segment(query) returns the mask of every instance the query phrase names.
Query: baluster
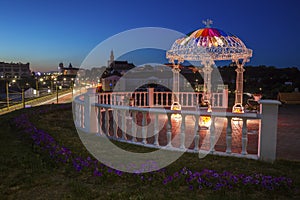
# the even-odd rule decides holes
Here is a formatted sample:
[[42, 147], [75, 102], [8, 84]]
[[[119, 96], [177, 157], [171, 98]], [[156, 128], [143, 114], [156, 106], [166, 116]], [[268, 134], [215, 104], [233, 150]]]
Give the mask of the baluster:
[[134, 111], [132, 111], [132, 127], [131, 125], [132, 133], [132, 142], [136, 142], [137, 141], [136, 138], [136, 112]]
[[185, 149], [185, 119], [186, 115], [182, 115], [181, 127], [180, 140], [180, 149]]
[[110, 127], [109, 120], [109, 115], [108, 108], [105, 108], [105, 131], [107, 136], [110, 136], [109, 131], [109, 125]]
[[214, 147], [216, 142], [215, 141], [215, 117], [211, 116], [211, 120], [210, 133], [210, 151], [213, 153], [215, 151]]
[[84, 128], [84, 106], [82, 105], [80, 105], [81, 117], [80, 116], [81, 126], [79, 127]]
[[78, 126], [81, 127], [81, 109], [80, 111], [81, 107], [80, 109], [80, 104], [77, 104], [77, 107], [78, 111], [77, 109], [78, 115], [78, 120], [77, 118], [78, 122]]
[[191, 106], [194, 107], [195, 95], [193, 93], [191, 96]]
[[116, 138], [118, 138], [118, 133], [117, 135], [118, 131], [119, 123], [119, 119], [118, 110], [117, 109], [113, 111], [114, 115], [113, 117], [114, 121], [114, 124], [113, 122], [114, 128], [114, 138], [118, 139]]
[[75, 104], [75, 108], [76, 118], [76, 126], [81, 127], [80, 122], [80, 108], [79, 104]]
[[97, 135], [100, 135], [98, 136], [102, 135], [101, 128], [101, 109], [99, 106], [97, 109], [98, 114], [97, 112]]
[[184, 106], [184, 96], [180, 94], [177, 92], [173, 94], [175, 95], [174, 96], [176, 100], [177, 100], [180, 105]]
[[242, 134], [242, 155], [246, 155], [247, 153], [247, 141], [248, 143], [247, 134], [248, 130], [247, 129], [247, 119], [245, 118], [243, 118]]
[[231, 153], [232, 137], [232, 127], [231, 122], [232, 118], [231, 117], [227, 117], [227, 122], [226, 137], [226, 144], [227, 146], [226, 153], [230, 154]]
[[147, 135], [146, 124], [146, 119], [147, 121], [146, 116], [147, 113], [146, 112], [142, 112], [142, 142], [143, 144], [147, 144], [147, 140], [146, 139]]
[[160, 104], [158, 102], [158, 94], [160, 93], [156, 93], [156, 105]]
[[139, 106], [142, 106], [142, 95], [143, 94], [139, 93]]
[[127, 140], [126, 133], [126, 110], [121, 111], [122, 115], [121, 114], [122, 124], [122, 138], [123, 140]]
[[167, 147], [172, 147], [171, 140], [172, 134], [171, 129], [172, 131], [171, 119], [171, 115], [169, 112], [167, 115], [168, 120], [167, 123]]
[[166, 106], [170, 105], [169, 104], [169, 96], [167, 92], [166, 94]]
[[189, 94], [186, 94], [186, 106], [189, 106]]
[[199, 131], [199, 120], [200, 116], [199, 115], [195, 115], [195, 119], [194, 132], [194, 141], [195, 147], [194, 145], [194, 150], [197, 151], [199, 150], [199, 142], [200, 138]]
[[159, 134], [158, 119], [158, 115], [156, 112], [155, 114], [154, 129], [154, 144], [155, 146], [159, 146], [158, 137], [159, 139]]

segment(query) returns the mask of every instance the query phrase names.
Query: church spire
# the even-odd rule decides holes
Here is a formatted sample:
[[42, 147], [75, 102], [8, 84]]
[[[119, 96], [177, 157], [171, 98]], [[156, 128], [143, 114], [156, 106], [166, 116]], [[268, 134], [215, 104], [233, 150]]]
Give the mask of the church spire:
[[108, 68], [111, 64], [112, 63], [114, 62], [114, 55], [113, 50], [111, 50], [110, 59], [108, 62]]
[[114, 60], [114, 54], [112, 49], [111, 51], [110, 60], [111, 64]]

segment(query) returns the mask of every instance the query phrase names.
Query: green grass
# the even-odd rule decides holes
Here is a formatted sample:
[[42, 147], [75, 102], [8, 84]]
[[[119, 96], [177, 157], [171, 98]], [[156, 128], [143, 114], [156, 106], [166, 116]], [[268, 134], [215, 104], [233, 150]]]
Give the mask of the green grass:
[[[112, 174], [107, 174], [102, 177], [93, 177], [89, 171], [77, 172], [71, 164], [65, 164], [57, 163], [50, 159], [49, 155], [32, 146], [32, 142], [28, 135], [24, 134], [10, 123], [14, 117], [29, 110], [27, 109], [0, 116], [0, 199], [155, 199], [257, 199], [283, 199], [292, 198], [296, 199], [300, 198], [299, 191], [292, 193], [289, 191], [271, 191], [243, 188], [243, 187], [231, 190], [214, 191], [209, 189], [189, 191], [187, 183], [183, 182], [175, 182], [164, 186], [161, 179], [155, 180], [151, 182], [144, 182], [137, 177], [131, 174], [126, 174], [120, 177]], [[246, 174], [261, 173], [265, 175], [280, 176], [285, 176], [293, 179], [295, 188], [299, 190], [300, 180], [300, 162], [282, 160], [278, 160], [273, 164], [252, 160], [227, 157], [211, 156], [207, 156], [203, 159], [199, 160], [198, 155], [185, 153], [181, 158], [166, 168], [167, 172], [171, 174], [181, 169], [185, 166], [192, 170], [199, 171], [205, 168], [211, 169], [221, 172], [226, 170], [236, 174], [242, 173]], [[51, 105], [52, 111], [46, 114], [38, 115], [32, 115], [31, 120], [39, 129], [43, 129], [52, 136], [62, 145], [69, 148], [78, 155], [84, 156], [90, 156], [88, 151], [84, 147], [80, 140], [73, 123], [72, 113], [70, 109], [60, 110], [55, 109], [56, 105]], [[144, 152], [149, 150], [141, 147], [124, 143], [115, 142], [119, 147], [135, 152]], [[46, 106], [29, 109], [32, 111], [42, 109]], [[157, 176], [153, 178], [162, 178]]]

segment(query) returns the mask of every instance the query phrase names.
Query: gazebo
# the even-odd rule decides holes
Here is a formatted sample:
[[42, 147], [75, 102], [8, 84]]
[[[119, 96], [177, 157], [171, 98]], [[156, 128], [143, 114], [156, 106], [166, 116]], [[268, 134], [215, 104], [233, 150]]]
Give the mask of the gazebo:
[[[176, 96], [179, 91], [179, 74], [180, 70], [179, 65], [185, 61], [200, 61], [203, 66], [204, 92], [202, 99], [202, 101], [211, 105], [211, 75], [215, 61], [228, 60], [232, 60], [237, 65], [236, 72], [237, 72], [236, 81], [235, 102], [232, 111], [235, 112], [243, 112], [243, 75], [245, 62], [248, 62], [250, 57], [252, 57], [252, 50], [247, 48], [243, 42], [236, 36], [216, 28], [211, 28], [212, 20], [207, 20], [202, 22], [207, 26], [205, 28], [194, 31], [185, 37], [177, 39], [173, 44], [170, 50], [166, 52], [166, 57], [173, 66], [173, 92], [172, 105], [180, 105]], [[199, 72], [200, 68], [198, 68]]]

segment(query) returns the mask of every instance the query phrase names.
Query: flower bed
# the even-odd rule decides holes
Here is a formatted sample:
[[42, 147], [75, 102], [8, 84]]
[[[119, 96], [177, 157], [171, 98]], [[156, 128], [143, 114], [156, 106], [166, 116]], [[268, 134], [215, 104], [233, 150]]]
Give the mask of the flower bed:
[[[166, 186], [179, 185], [185, 184], [190, 190], [230, 190], [242, 188], [246, 188], [258, 190], [264, 190], [271, 191], [275, 190], [290, 191], [293, 187], [293, 183], [291, 179], [283, 176], [277, 177], [260, 174], [252, 174], [248, 175], [244, 174], [235, 174], [228, 171], [219, 172], [208, 169], [204, 169], [200, 171], [193, 171], [185, 167], [178, 171], [171, 173], [165, 168], [148, 173], [142, 173], [145, 166], [151, 167], [156, 170], [156, 162], [150, 161], [132, 174], [113, 169], [88, 156], [84, 157], [80, 156], [73, 152], [68, 148], [57, 142], [51, 135], [44, 131], [37, 128], [30, 120], [31, 115], [42, 115], [48, 113], [51, 109], [43, 109], [30, 113], [30, 112], [19, 115], [14, 120], [15, 125], [24, 133], [29, 135], [31, 138], [34, 146], [47, 154], [56, 162], [71, 166], [78, 172], [87, 171], [91, 176], [100, 177], [107, 177], [113, 175], [119, 177], [124, 177], [135, 176], [137, 180], [147, 184], [149, 182]], [[70, 105], [63, 105], [56, 108], [59, 110], [70, 109]]]

